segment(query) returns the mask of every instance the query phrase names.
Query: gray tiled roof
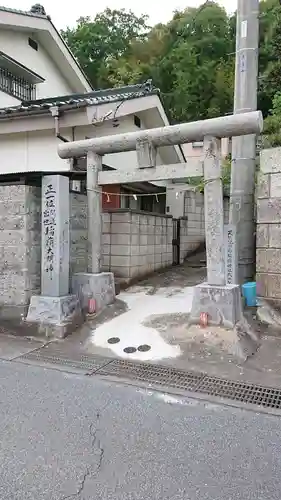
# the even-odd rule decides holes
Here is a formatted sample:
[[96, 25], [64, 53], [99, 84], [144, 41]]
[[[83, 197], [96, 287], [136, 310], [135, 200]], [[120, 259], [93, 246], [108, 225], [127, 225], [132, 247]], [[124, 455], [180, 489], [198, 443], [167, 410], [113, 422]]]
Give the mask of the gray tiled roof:
[[39, 12], [34, 13], [30, 11], [25, 11], [18, 9], [11, 8], [3, 6], [0, 6], [0, 11], [4, 11], [9, 13], [18, 14], [24, 15], [32, 17], [49, 18], [49, 16], [43, 14], [37, 13]]
[[158, 94], [159, 91], [149, 81], [143, 84], [127, 86], [117, 88], [102, 90], [98, 90], [87, 93], [68, 95], [23, 102], [19, 105], [0, 109], [0, 118], [6, 118], [10, 115], [31, 114], [47, 113], [51, 107], [57, 106], [64, 110], [78, 108], [82, 108], [90, 105], [99, 104], [110, 102], [123, 101], [149, 95]]

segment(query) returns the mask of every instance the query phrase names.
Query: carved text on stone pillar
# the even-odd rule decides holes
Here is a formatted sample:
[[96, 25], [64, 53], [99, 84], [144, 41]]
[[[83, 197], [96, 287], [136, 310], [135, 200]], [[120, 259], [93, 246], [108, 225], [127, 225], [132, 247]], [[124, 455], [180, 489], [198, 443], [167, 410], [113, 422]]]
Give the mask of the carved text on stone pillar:
[[43, 229], [45, 237], [45, 248], [43, 249], [44, 255], [44, 269], [49, 275], [51, 280], [53, 279], [54, 265], [55, 238], [56, 214], [56, 201], [55, 203], [56, 192], [52, 182], [46, 186], [44, 194], [44, 202], [42, 218], [43, 218]]

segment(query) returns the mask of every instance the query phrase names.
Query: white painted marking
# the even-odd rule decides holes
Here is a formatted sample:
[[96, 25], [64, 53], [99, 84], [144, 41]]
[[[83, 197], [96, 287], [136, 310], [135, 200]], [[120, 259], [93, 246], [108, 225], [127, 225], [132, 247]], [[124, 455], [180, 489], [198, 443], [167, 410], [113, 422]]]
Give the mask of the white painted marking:
[[[151, 316], [156, 315], [183, 313], [189, 313], [192, 305], [193, 287], [188, 287], [181, 290], [173, 288], [165, 288], [157, 290], [156, 295], [146, 295], [147, 290], [140, 287], [136, 287], [132, 291], [124, 292], [119, 295], [119, 299], [123, 300], [127, 304], [129, 311], [100, 326], [93, 332], [92, 341], [96, 346], [110, 349], [119, 357], [128, 359], [144, 361], [159, 360], [166, 358], [175, 358], [181, 355], [181, 351], [179, 345], [172, 345], [165, 341], [157, 330], [151, 327], [147, 327], [142, 324]], [[134, 353], [128, 354], [123, 352], [124, 348], [129, 346], [137, 348], [143, 344], [147, 344], [151, 346], [150, 350], [146, 352], [137, 351]], [[120, 338], [120, 342], [116, 344], [108, 344], [107, 340], [111, 337], [117, 336]]]

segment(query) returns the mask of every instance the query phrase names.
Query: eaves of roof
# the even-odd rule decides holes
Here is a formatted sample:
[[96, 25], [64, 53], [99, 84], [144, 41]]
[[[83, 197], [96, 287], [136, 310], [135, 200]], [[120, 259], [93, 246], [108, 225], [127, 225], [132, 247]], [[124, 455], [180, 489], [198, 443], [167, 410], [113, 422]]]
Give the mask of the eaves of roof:
[[6, 119], [10, 117], [19, 117], [29, 115], [34, 115], [43, 114], [49, 112], [50, 108], [57, 106], [63, 111], [68, 110], [86, 107], [92, 105], [97, 105], [112, 102], [123, 101], [143, 97], [150, 95], [158, 95], [159, 90], [154, 87], [150, 84], [145, 83], [145, 84], [126, 86], [119, 88], [93, 91], [88, 93], [80, 94], [74, 94], [68, 95], [23, 102], [19, 105], [0, 109], [0, 119]]

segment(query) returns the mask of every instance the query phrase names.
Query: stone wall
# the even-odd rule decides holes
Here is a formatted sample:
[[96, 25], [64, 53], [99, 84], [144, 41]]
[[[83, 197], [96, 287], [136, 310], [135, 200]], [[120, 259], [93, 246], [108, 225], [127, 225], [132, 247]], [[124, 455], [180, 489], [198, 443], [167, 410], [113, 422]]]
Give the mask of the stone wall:
[[28, 306], [31, 295], [40, 292], [40, 238], [38, 238], [40, 225], [40, 188], [35, 185], [28, 185], [22, 184], [0, 184], [0, 250], [1, 254], [0, 263], [0, 316], [6, 318], [10, 317], [15, 318], [25, 314]]
[[256, 277], [258, 294], [262, 297], [275, 300], [281, 300], [281, 148], [274, 148], [261, 151], [260, 158], [260, 168], [257, 191], [257, 240], [256, 263]]

